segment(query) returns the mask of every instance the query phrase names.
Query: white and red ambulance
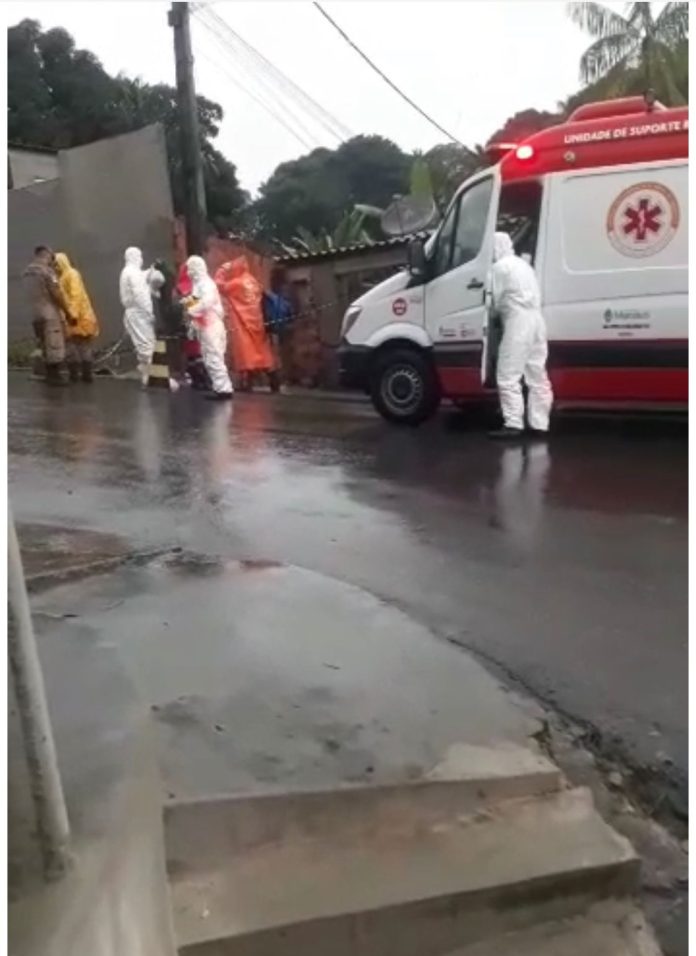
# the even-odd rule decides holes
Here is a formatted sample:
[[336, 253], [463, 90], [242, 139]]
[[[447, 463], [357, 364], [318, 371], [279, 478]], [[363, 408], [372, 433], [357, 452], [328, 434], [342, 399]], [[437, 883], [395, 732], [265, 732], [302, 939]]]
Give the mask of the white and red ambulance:
[[684, 409], [688, 390], [688, 182], [688, 108], [666, 109], [639, 96], [581, 106], [563, 124], [540, 132], [506, 151], [498, 163], [477, 173], [460, 187], [436, 233], [425, 242], [414, 238], [409, 248], [409, 267], [373, 288], [351, 305], [344, 317], [339, 355], [342, 383], [368, 389], [377, 409], [391, 421], [414, 424], [433, 416], [443, 395], [460, 404], [495, 396], [495, 351], [493, 336], [487, 336], [488, 314], [486, 289], [496, 228], [511, 233], [517, 252], [532, 261], [540, 283], [549, 341], [549, 370], [558, 406]]

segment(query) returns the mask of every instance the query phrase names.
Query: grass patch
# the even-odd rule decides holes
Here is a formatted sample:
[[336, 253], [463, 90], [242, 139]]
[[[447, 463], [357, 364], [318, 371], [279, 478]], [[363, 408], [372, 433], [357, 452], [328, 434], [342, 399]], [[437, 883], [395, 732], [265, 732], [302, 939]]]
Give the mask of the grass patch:
[[8, 347], [8, 365], [12, 368], [29, 368], [32, 364], [32, 357], [37, 347], [34, 339], [27, 339], [11, 343]]

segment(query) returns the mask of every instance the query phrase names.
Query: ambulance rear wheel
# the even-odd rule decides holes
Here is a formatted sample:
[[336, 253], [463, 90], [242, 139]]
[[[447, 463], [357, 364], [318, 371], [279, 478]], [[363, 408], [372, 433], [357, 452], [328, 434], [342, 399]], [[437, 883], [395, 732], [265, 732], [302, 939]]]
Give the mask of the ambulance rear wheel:
[[441, 395], [436, 373], [427, 356], [415, 349], [395, 348], [383, 352], [376, 358], [371, 377], [370, 386], [371, 397], [375, 407], [385, 419], [397, 424], [418, 425], [434, 415], [440, 403]]

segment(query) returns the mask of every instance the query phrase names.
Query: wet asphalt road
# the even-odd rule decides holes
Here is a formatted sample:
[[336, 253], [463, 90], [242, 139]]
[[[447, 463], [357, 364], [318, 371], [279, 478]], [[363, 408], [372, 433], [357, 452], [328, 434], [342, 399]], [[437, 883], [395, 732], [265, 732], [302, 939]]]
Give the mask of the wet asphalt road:
[[231, 406], [208, 404], [194, 394], [140, 393], [132, 383], [100, 381], [94, 386], [52, 392], [14, 372], [9, 383], [9, 493], [17, 520], [86, 527], [125, 536], [136, 550], [180, 546], [206, 555], [282, 562], [315, 570], [361, 586], [403, 609], [448, 640], [464, 646], [551, 705], [594, 728], [605, 750], [617, 750], [630, 765], [659, 767], [685, 790], [687, 755], [687, 441], [684, 424], [575, 421], [564, 423], [550, 445], [499, 447], [459, 415], [447, 414], [417, 431], [397, 429], [382, 422], [365, 403], [317, 398], [245, 396]]

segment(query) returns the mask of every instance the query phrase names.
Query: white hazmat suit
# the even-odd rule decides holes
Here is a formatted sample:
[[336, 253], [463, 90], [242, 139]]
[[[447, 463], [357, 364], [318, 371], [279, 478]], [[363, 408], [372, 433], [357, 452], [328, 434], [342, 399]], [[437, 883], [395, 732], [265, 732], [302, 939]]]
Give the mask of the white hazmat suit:
[[528, 405], [527, 414], [529, 427], [540, 432], [548, 431], [553, 395], [546, 369], [548, 350], [545, 322], [541, 310], [539, 285], [531, 265], [515, 254], [511, 239], [506, 233], [496, 232], [494, 237], [493, 264], [491, 272], [491, 288], [494, 311], [500, 315], [504, 327], [497, 362], [497, 383], [501, 409], [506, 429], [523, 430], [525, 411], [521, 383], [523, 378], [528, 390]]
[[137, 355], [138, 370], [143, 386], [147, 386], [155, 345], [154, 312], [147, 271], [143, 269], [143, 256], [140, 248], [130, 247], [124, 253], [125, 264], [120, 276], [119, 287], [120, 299], [124, 312], [124, 326], [131, 340]]
[[186, 264], [187, 270], [192, 283], [192, 295], [196, 302], [188, 308], [188, 313], [193, 321], [200, 342], [203, 361], [212, 383], [213, 391], [218, 398], [232, 397], [233, 388], [226, 365], [227, 334], [224, 319], [224, 308], [217, 287], [209, 274], [204, 260], [198, 256], [190, 256]]

